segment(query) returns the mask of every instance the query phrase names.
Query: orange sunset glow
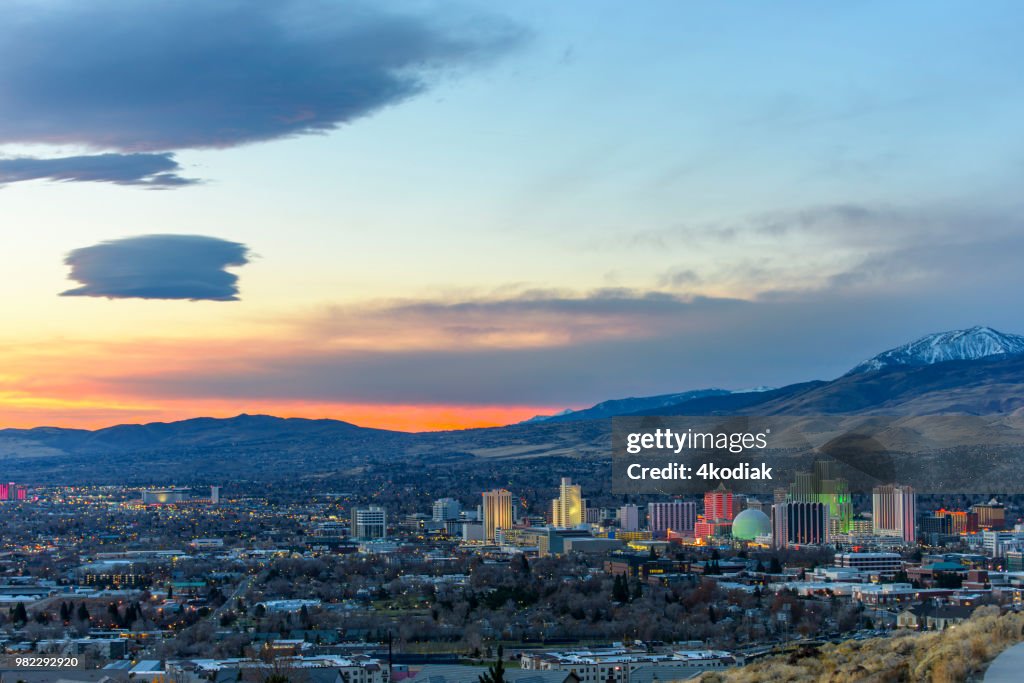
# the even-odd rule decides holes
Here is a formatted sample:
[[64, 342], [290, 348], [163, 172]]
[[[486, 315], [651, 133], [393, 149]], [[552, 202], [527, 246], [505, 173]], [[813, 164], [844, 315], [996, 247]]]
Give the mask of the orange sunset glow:
[[96, 429], [122, 424], [178, 421], [199, 416], [221, 418], [232, 417], [243, 413], [319, 419], [336, 419], [372, 428], [413, 432], [489, 427], [515, 423], [537, 415], [554, 413], [559, 409], [551, 406], [480, 406], [337, 404], [286, 402], [195, 400], [191, 401], [166, 401], [150, 405], [130, 399], [77, 399], [73, 397], [36, 397], [5, 393], [0, 395], [6, 428], [29, 428], [58, 425], [69, 428]]
[[[247, 334], [237, 339], [218, 338], [200, 339], [147, 338], [121, 341], [82, 338], [55, 340], [34, 344], [8, 344], [5, 349], [5, 372], [0, 375], [0, 411], [5, 426], [19, 428], [57, 425], [91, 430], [119, 424], [175, 421], [199, 416], [228, 417], [243, 413], [296, 417], [338, 419], [373, 428], [414, 432], [485, 427], [514, 423], [541, 414], [551, 414], [567, 406], [539, 404], [378, 403], [268, 398], [186, 397], [133, 387], [133, 382], [144, 378], [157, 384], [180, 373], [200, 377], [216, 373], [246, 376], [281, 358], [302, 356], [315, 358], [333, 353], [356, 357], [378, 345], [393, 353], [405, 348], [424, 349], [426, 334], [407, 344], [382, 336], [375, 338], [364, 328], [357, 340], [327, 340], [317, 343], [293, 337], [257, 338]], [[513, 347], [524, 341], [490, 334], [486, 346]], [[467, 341], [469, 347], [479, 342]], [[334, 346], [348, 347], [337, 351]]]

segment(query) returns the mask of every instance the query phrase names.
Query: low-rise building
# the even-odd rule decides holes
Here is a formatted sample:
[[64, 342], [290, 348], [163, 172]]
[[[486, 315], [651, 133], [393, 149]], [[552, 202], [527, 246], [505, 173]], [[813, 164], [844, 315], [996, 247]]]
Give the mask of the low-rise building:
[[[167, 673], [171, 680], [193, 680], [197, 678], [220, 682], [248, 680], [247, 672], [262, 675], [280, 674], [292, 680], [307, 680], [326, 683], [390, 683], [388, 667], [376, 659], [363, 655], [342, 656], [334, 655], [300, 655], [280, 657], [271, 662], [250, 658], [210, 659], [197, 659], [169, 661], [166, 667]], [[290, 677], [289, 672], [302, 672]]]
[[934, 605], [925, 603], [901, 611], [897, 616], [897, 627], [921, 630], [941, 630], [961, 623], [969, 619], [975, 608], [970, 606]]
[[[556, 652], [524, 652], [521, 657], [521, 669], [529, 671], [559, 670], [576, 674], [582, 683], [649, 683], [652, 673], [656, 673], [659, 680], [675, 680], [687, 678], [703, 671], [730, 667], [736, 664], [735, 658], [728, 652], [705, 650], [684, 650], [667, 652], [662, 654], [652, 654], [640, 649], [617, 648]], [[645, 670], [644, 682], [632, 679], [641, 669]]]
[[889, 552], [849, 552], [847, 553], [837, 553], [834, 560], [834, 566], [844, 568], [849, 568], [876, 574], [894, 573], [903, 569], [903, 559], [899, 553]]

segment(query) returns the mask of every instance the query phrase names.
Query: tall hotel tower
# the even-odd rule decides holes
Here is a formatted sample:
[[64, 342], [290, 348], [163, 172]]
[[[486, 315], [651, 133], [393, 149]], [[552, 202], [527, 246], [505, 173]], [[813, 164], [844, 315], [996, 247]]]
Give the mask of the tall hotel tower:
[[735, 516], [733, 504], [734, 500], [732, 492], [725, 489], [724, 484], [720, 484], [718, 488], [704, 494], [704, 517], [706, 521], [732, 521]]
[[672, 501], [648, 503], [649, 528], [656, 537], [664, 537], [669, 532], [688, 535], [693, 533], [697, 515], [697, 503], [690, 501]]
[[907, 543], [915, 542], [916, 510], [916, 496], [913, 488], [909, 486], [891, 485], [884, 485], [873, 488], [872, 496], [873, 530], [874, 535], [900, 538]]
[[552, 500], [552, 525], [557, 528], [575, 528], [584, 522], [581, 488], [579, 485], [573, 485], [570, 478], [562, 477], [560, 486], [559, 497]]
[[773, 544], [775, 548], [784, 548], [796, 545], [819, 545], [829, 542], [829, 509], [827, 504], [819, 502], [790, 502], [773, 504], [771, 511], [771, 521]]
[[491, 543], [495, 541], [495, 529], [509, 529], [513, 526], [512, 503], [512, 493], [505, 489], [497, 489], [482, 493], [483, 501], [482, 507], [483, 515], [484, 537], [485, 542]]

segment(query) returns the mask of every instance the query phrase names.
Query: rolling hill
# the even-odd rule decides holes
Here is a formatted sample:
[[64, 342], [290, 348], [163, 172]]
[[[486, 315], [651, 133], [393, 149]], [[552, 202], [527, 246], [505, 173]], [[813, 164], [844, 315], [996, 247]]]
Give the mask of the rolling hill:
[[342, 421], [243, 415], [227, 419], [197, 418], [178, 422], [115, 426], [94, 431], [51, 427], [0, 430], [0, 463], [7, 479], [62, 481], [174, 476], [183, 480], [202, 472], [215, 472], [220, 476], [249, 476], [260, 479], [356, 470], [367, 462], [436, 463], [469, 459], [491, 460], [554, 457], [608, 458], [611, 417], [623, 415], [762, 415], [766, 416], [859, 415], [911, 416], [948, 414], [1002, 416], [1014, 422], [1024, 422], [1024, 354], [1016, 351], [1018, 337], [981, 327], [929, 336], [881, 354], [835, 380], [806, 382], [768, 390], [741, 392], [707, 390], [603, 402], [587, 410], [506, 427], [414, 434], [365, 428]]

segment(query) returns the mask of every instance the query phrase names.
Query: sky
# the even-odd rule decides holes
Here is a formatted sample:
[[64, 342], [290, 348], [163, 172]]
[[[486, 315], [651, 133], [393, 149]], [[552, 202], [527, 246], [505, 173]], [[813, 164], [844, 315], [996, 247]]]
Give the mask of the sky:
[[0, 11], [0, 286], [0, 427], [82, 427], [252, 413], [341, 419], [368, 426], [416, 431], [504, 424], [610, 399], [714, 387], [738, 389], [836, 377], [870, 355], [928, 333], [977, 325], [1024, 333], [1021, 186], [1024, 164], [1021, 4], [1013, 2], [714, 3], [575, 1], [346, 3], [288, 0], [279, 3], [49, 0], [6, 3]]

